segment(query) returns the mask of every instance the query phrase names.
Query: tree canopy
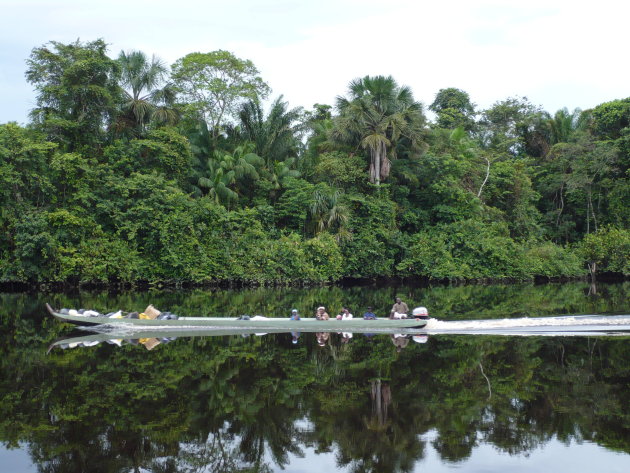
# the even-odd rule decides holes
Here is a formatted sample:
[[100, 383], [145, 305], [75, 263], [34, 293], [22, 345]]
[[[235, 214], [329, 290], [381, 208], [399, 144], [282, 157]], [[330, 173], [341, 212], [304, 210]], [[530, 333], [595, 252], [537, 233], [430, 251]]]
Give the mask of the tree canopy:
[[105, 40], [68, 43], [53, 42], [34, 48], [27, 62], [26, 79], [34, 86], [37, 100], [26, 128], [12, 123], [0, 125], [0, 169], [2, 209], [0, 213], [0, 280], [10, 282], [61, 282], [73, 284], [210, 283], [282, 284], [323, 283], [343, 278], [416, 277], [436, 280], [557, 278], [594, 276], [606, 272], [628, 276], [626, 243], [630, 222], [630, 99], [620, 98], [588, 110], [547, 112], [524, 97], [501, 98], [486, 110], [478, 110], [465, 90], [440, 88], [430, 106], [436, 120], [428, 120], [411, 90], [390, 76], [366, 76], [353, 80], [334, 105], [314, 104], [311, 110], [293, 107], [280, 95], [266, 102], [270, 90], [252, 61], [225, 51], [197, 52], [181, 57], [169, 68], [157, 58], [140, 51], [122, 51], [116, 59], [109, 58]]

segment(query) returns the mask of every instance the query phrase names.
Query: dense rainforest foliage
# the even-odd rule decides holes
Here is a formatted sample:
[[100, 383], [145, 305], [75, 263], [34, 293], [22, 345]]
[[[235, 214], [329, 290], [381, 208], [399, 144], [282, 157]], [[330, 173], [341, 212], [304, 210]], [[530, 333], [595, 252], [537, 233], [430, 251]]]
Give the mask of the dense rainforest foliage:
[[576, 277], [603, 271], [630, 275], [630, 98], [611, 101], [589, 110], [547, 112], [518, 96], [501, 100], [486, 110], [478, 110], [466, 92], [452, 87], [439, 90], [429, 108], [435, 118], [431, 121], [410, 90], [390, 77], [368, 76], [354, 80], [334, 105], [315, 104], [312, 110], [290, 107], [281, 95], [274, 97], [253, 63], [225, 51], [187, 54], [168, 68], [161, 60], [138, 51], [122, 52], [113, 60], [103, 40], [63, 44], [55, 41], [34, 49], [27, 61], [26, 79], [36, 90], [36, 105], [26, 126], [11, 123], [0, 125], [0, 281], [93, 283], [166, 282], [214, 283], [224, 281], [272, 284], [334, 281], [345, 277], [360, 278], [415, 276], [437, 279]]

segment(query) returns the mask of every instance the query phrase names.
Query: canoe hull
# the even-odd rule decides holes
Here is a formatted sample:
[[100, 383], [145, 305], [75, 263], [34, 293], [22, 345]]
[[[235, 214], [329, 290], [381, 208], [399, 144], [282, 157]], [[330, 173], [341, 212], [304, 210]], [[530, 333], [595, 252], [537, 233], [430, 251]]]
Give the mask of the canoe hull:
[[320, 321], [315, 319], [304, 319], [293, 321], [287, 318], [269, 318], [258, 320], [238, 320], [234, 318], [216, 317], [182, 317], [172, 320], [130, 319], [124, 318], [118, 319], [103, 317], [88, 317], [80, 315], [61, 314], [53, 311], [52, 315], [62, 321], [82, 325], [102, 325], [125, 326], [137, 328], [173, 328], [177, 327], [226, 328], [259, 331], [271, 330], [278, 331], [322, 332], [327, 331], [354, 332], [363, 333], [384, 331], [393, 332], [399, 329], [422, 329], [426, 324], [428, 320], [414, 319], [392, 320], [388, 319], [366, 320], [361, 319]]

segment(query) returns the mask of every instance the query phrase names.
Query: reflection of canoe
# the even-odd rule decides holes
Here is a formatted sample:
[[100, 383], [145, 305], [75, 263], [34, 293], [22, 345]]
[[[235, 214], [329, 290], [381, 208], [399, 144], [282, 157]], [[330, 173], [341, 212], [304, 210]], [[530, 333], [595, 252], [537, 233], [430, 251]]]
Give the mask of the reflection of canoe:
[[[157, 339], [162, 343], [176, 339], [198, 337], [239, 336], [262, 335], [250, 329], [244, 329], [234, 328], [230, 329], [177, 327], [160, 328], [142, 327], [135, 329], [131, 327], [120, 330], [113, 326], [105, 333], [90, 333], [86, 335], [65, 337], [53, 342], [49, 347], [48, 352], [57, 347], [64, 349], [69, 348], [94, 346], [103, 342], [119, 345], [123, 342], [137, 344], [143, 340]], [[399, 333], [409, 336], [416, 335], [424, 335], [424, 333], [412, 328], [402, 328]], [[269, 329], [264, 335], [288, 333], [286, 330], [276, 329]], [[382, 330], [380, 334], [392, 334], [393, 330]]]
[[97, 325], [102, 324], [120, 326], [152, 328], [193, 327], [213, 328], [218, 329], [225, 328], [258, 331], [256, 332], [272, 330], [283, 331], [321, 332], [328, 331], [359, 332], [391, 332], [403, 329], [420, 328], [426, 326], [427, 320], [415, 319], [391, 320], [386, 318], [374, 320], [353, 319], [349, 320], [334, 320], [322, 321], [311, 318], [294, 321], [287, 318], [265, 318], [250, 320], [240, 320], [235, 318], [213, 317], [180, 317], [176, 319], [165, 320], [151, 319], [110, 318], [103, 316], [90, 316], [61, 314], [48, 306], [50, 312], [61, 321], [84, 325]]

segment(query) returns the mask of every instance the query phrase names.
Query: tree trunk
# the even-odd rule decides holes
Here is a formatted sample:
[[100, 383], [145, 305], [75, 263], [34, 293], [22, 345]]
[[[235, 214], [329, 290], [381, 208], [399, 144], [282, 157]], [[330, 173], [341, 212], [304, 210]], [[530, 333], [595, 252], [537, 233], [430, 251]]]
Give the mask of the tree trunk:
[[382, 178], [386, 178], [389, 176], [391, 167], [391, 163], [390, 159], [386, 156], [386, 149], [383, 153], [383, 157], [381, 163], [381, 172], [380, 174]]
[[381, 151], [380, 144], [375, 151], [374, 156], [374, 171], [375, 183], [378, 187], [380, 185], [380, 181], [381, 159]]
[[484, 157], [487, 163], [486, 175], [484, 180], [481, 185], [479, 190], [478, 193], [477, 197], [480, 198], [483, 188], [485, 185], [489, 177], [490, 167], [490, 162], [488, 158], [486, 157]]

